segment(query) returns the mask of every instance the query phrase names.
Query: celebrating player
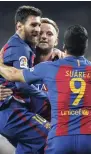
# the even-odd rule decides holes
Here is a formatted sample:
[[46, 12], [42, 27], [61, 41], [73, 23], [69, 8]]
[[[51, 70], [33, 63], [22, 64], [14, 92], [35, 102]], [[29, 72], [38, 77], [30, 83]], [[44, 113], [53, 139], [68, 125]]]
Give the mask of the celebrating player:
[[[49, 60], [53, 60], [55, 56], [56, 55], [60, 56], [60, 52], [61, 54], [61, 58], [63, 55], [63, 53], [54, 48], [57, 45], [58, 39], [59, 30], [57, 24], [52, 20], [47, 18], [43, 18], [41, 19], [40, 34], [39, 41], [38, 45], [36, 49], [36, 54], [34, 62], [34, 65], [38, 64], [37, 63]], [[50, 121], [50, 116], [51, 118], [50, 113], [51, 113], [50, 110], [50, 104], [44, 99], [46, 98], [36, 97], [36, 94], [35, 96], [31, 96], [31, 104], [30, 109], [31, 107], [32, 112], [37, 113], [47, 120]], [[10, 95], [14, 92], [10, 89], [6, 89], [5, 86], [1, 86], [0, 99], [2, 100], [8, 98], [6, 97]], [[47, 92], [47, 89], [45, 85], [44, 85], [41, 81], [34, 84], [37, 88], [37, 89], [41, 91], [42, 89], [45, 92]], [[36, 105], [36, 101], [38, 102]], [[44, 104], [43, 102], [44, 100]], [[58, 54], [59, 52], [59, 55]]]
[[[58, 41], [58, 37], [59, 31], [57, 24], [52, 20], [47, 18], [42, 18], [41, 21], [40, 32], [39, 43], [37, 48], [36, 49], [36, 54], [35, 63], [33, 64], [38, 64], [40, 62], [46, 61], [53, 60], [53, 54], [55, 49], [53, 48], [57, 45]], [[50, 121], [51, 116], [50, 105], [47, 101], [46, 102], [45, 100], [43, 104], [43, 99], [39, 98], [37, 98], [34, 96], [32, 97], [31, 98], [31, 104], [32, 112], [34, 112], [40, 114], [41, 116], [49, 121]], [[44, 83], [40, 81], [34, 84], [38, 89], [48, 93], [48, 89], [47, 89], [45, 84], [42, 84]]]
[[[48, 132], [48, 125], [47, 121], [42, 118], [34, 113], [30, 112], [30, 96], [32, 95], [36, 95], [39, 97], [46, 97], [42, 92], [38, 91], [36, 87], [32, 86], [30, 86], [27, 84], [16, 82], [8, 82], [3, 78], [0, 75], [0, 84], [2, 84], [8, 88], [11, 88], [13, 92], [13, 95], [9, 96], [3, 101], [0, 102], [0, 134], [1, 134], [9, 140], [16, 148], [16, 153], [18, 154], [22, 153], [23, 154], [30, 153], [35, 154], [39, 153], [43, 153], [43, 149]], [[33, 51], [38, 42], [40, 30], [41, 18], [41, 11], [38, 9], [34, 7], [26, 6], [22, 6], [17, 9], [15, 17], [16, 33], [13, 35], [2, 49], [4, 58], [4, 63], [9, 66], [13, 66], [17, 68], [23, 69], [24, 68], [32, 67], [33, 63], [34, 52]], [[47, 123], [47, 127], [46, 129], [46, 125]]]
[[[4, 63], [10, 65], [14, 66], [18, 68], [27, 68], [32, 66], [33, 54], [32, 48], [33, 50], [36, 46], [38, 42], [38, 38], [40, 26], [40, 16], [37, 15], [36, 8], [27, 6], [23, 6], [18, 9], [15, 17], [16, 29], [16, 34], [10, 38], [10, 39], [3, 49], [4, 53]], [[14, 111], [14, 109], [19, 107], [20, 111], [19, 112], [21, 112], [22, 108], [22, 107], [29, 110], [30, 112], [32, 107], [32, 111], [41, 115], [44, 115], [45, 118], [49, 120], [50, 118], [47, 109], [48, 109], [50, 114], [50, 107], [46, 102], [46, 95], [40, 91], [39, 91], [33, 86], [29, 86], [28, 84], [24, 84], [17, 82], [18, 83], [5, 82], [4, 78], [1, 82], [3, 85], [9, 87], [7, 88], [11, 88], [10, 94], [12, 94], [13, 95], [9, 95], [8, 90], [10, 89], [6, 89], [6, 94], [4, 94], [4, 98], [2, 99], [5, 100], [1, 102], [1, 105], [0, 110], [2, 110], [1, 114], [3, 117], [4, 110], [6, 110], [6, 112], [9, 112], [5, 109], [9, 108], [8, 109], [12, 108]], [[54, 37], [55, 42], [58, 34], [55, 33], [56, 29], [55, 30], [55, 25], [51, 20], [45, 19], [48, 20], [50, 26], [53, 32], [50, 32], [53, 34], [49, 35], [52, 40], [53, 40]], [[15, 147], [18, 143], [18, 141], [14, 143], [13, 144], [14, 137], [12, 137], [13, 139], [12, 141], [10, 140], [11, 136], [11, 131], [9, 137], [5, 136], [6, 130], [3, 131], [3, 134], [2, 132], [3, 128], [3, 124], [1, 127], [1, 134], [8, 138], [8, 139]], [[32, 98], [31, 100], [34, 102], [34, 100], [39, 101], [38, 105], [37, 106], [39, 107], [34, 108], [33, 109], [34, 105], [33, 103], [33, 108], [32, 106], [31, 108], [32, 103], [30, 105], [30, 96], [32, 96]], [[41, 123], [42, 120], [43, 123], [43, 119], [37, 115], [37, 118], [34, 119]], [[58, 55], [59, 52], [51, 52], [51, 55], [50, 55], [53, 59], [53, 56]], [[48, 129], [50, 127], [48, 122], [45, 127]], [[53, 41], [53, 44], [51, 48], [53, 48], [56, 45]], [[7, 124], [7, 118], [4, 119], [6, 119], [5, 124]], [[26, 103], [22, 105], [20, 105], [20, 104], [21, 103]], [[42, 105], [42, 103], [44, 100], [44, 105]], [[34, 96], [36, 96], [36, 99], [33, 97]], [[13, 105], [13, 103], [16, 104], [18, 105]], [[26, 133], [28, 133], [26, 128]], [[20, 116], [19, 115], [20, 113], [16, 115]], [[37, 10], [38, 12], [39, 14], [39, 10]], [[35, 134], [35, 138], [37, 137]], [[45, 107], [46, 109], [44, 112]], [[18, 103], [18, 101], [19, 102], [19, 106]], [[24, 113], [24, 112], [22, 113], [23, 115]], [[30, 113], [29, 116], [31, 116]], [[38, 119], [41, 119], [41, 122], [40, 120]], [[46, 130], [47, 132], [49, 131], [47, 130]], [[20, 138], [16, 139], [19, 140], [19, 139]], [[42, 142], [43, 144], [45, 143], [43, 142]], [[43, 18], [42, 21], [43, 23]], [[49, 50], [52, 51], [51, 49]], [[31, 45], [31, 49], [30, 47]], [[46, 116], [45, 114], [46, 112]]]
[[19, 70], [13, 67], [8, 67], [1, 63], [0, 66], [0, 74], [5, 78], [8, 80], [13, 81], [17, 81], [26, 82], [30, 84], [35, 81], [42, 80], [47, 85], [49, 98], [51, 105], [51, 124], [52, 126], [49, 132], [47, 145], [45, 153], [48, 154], [67, 154], [71, 153], [84, 154], [90, 154], [91, 152], [91, 116], [90, 112], [91, 108], [91, 100], [90, 96], [91, 86], [91, 62], [90, 62], [85, 58], [84, 57], [88, 44], [88, 34], [85, 28], [80, 25], [74, 25], [69, 27], [66, 31], [64, 35], [64, 49], [66, 56], [64, 59], [60, 59], [54, 62], [47, 62], [41, 63], [32, 68], [29, 69]]

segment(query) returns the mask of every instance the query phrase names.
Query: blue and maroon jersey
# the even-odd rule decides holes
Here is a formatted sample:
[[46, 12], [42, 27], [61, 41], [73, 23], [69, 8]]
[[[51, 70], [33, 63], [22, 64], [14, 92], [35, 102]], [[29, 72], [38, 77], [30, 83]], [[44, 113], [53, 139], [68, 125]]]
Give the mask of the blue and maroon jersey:
[[73, 56], [71, 56], [52, 62], [47, 62], [41, 63], [35, 66], [34, 68], [26, 70], [23, 70], [23, 74], [26, 82], [31, 83], [36, 81], [41, 80], [47, 85], [48, 90], [48, 94], [49, 100], [51, 104], [51, 129], [49, 133], [49, 138], [56, 136], [68, 135], [79, 134], [91, 134], [91, 99], [90, 95], [91, 91], [91, 63], [86, 59], [82, 56], [77, 58]]
[[[50, 122], [51, 120], [51, 108], [49, 100], [47, 100], [44, 98], [40, 98], [33, 96], [31, 98], [31, 110], [33, 113], [37, 113], [38, 114], [44, 118], [48, 121]], [[44, 81], [38, 81], [33, 84], [38, 90], [42, 92], [46, 95], [48, 95], [48, 90], [46, 86], [43, 82]], [[36, 56], [34, 60], [34, 65], [35, 65], [41, 62], [40, 56], [39, 58], [36, 54]], [[36, 48], [36, 53], [38, 54], [39, 51], [37, 51], [41, 49]], [[51, 60], [52, 57], [49, 57], [48, 61], [52, 61], [52, 58]]]
[[[8, 41], [4, 47], [3, 46], [3, 50], [4, 64], [5, 64], [9, 66], [13, 66], [17, 68], [22, 69], [26, 68], [26, 69], [33, 66], [34, 57], [34, 53], [31, 47], [27, 44], [16, 34], [14, 34]], [[5, 80], [5, 79], [0, 76], [0, 84], [2, 84], [6, 86], [7, 88], [11, 88], [13, 91], [13, 95], [8, 97], [7, 97], [5, 101], [1, 101], [0, 104], [0, 109], [5, 107], [6, 103], [7, 105], [9, 101], [12, 97], [16, 100], [22, 103], [25, 103], [25, 101], [27, 105], [30, 105], [30, 96], [35, 95], [33, 96], [37, 95], [38, 97], [42, 97], [42, 96], [41, 92], [38, 91], [36, 87], [28, 85], [29, 84], [18, 82], [9, 82]], [[47, 97], [45, 96], [44, 95], [43, 93], [43, 96], [44, 97]]]
[[[51, 118], [51, 109], [50, 104], [48, 98], [47, 100], [44, 98], [40, 98], [35, 96], [31, 96], [31, 112], [36, 113], [43, 117], [44, 118], [48, 121], [50, 122]], [[48, 90], [44, 83], [41, 81], [38, 82], [33, 84], [37, 89], [43, 93], [45, 94], [43, 95], [48, 95]]]

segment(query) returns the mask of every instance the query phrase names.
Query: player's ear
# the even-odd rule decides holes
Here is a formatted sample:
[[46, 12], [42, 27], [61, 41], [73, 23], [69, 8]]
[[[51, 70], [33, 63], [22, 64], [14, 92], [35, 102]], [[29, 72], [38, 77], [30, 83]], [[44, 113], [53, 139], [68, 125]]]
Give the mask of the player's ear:
[[57, 39], [55, 41], [55, 46], [59, 45], [58, 44], [58, 36]]
[[17, 22], [16, 27], [17, 30], [21, 30], [23, 25], [21, 22]]

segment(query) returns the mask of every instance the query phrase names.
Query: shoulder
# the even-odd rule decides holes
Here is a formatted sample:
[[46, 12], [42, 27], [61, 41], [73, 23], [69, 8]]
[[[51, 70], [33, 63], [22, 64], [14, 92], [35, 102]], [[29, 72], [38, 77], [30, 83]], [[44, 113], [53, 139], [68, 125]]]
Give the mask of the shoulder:
[[27, 43], [26, 43], [16, 34], [14, 34], [14, 35], [10, 37], [8, 41], [7, 40], [8, 47], [15, 48], [17, 47], [18, 48], [16, 49], [21, 48], [24, 50], [28, 50], [32, 52], [32, 50]]
[[7, 49], [12, 50], [13, 49], [14, 50], [17, 46], [17, 50], [20, 46], [21, 48], [21, 44], [19, 40], [17, 40], [19, 39], [15, 37], [15, 35], [11, 36], [7, 42], [3, 47], [4, 51], [9, 50]]
[[55, 61], [51, 61], [41, 62], [40, 65], [47, 66], [56, 66], [61, 64], [65, 64], [65, 59], [59, 59]]
[[3, 48], [4, 50], [4, 54], [7, 50], [7, 53], [12, 54], [25, 55], [29, 56], [30, 54], [31, 52], [32, 54], [32, 49], [21, 39], [16, 35], [14, 33], [14, 35], [10, 37], [6, 44], [5, 44]]
[[54, 62], [50, 61], [45, 61], [47, 62], [41, 62], [37, 65], [45, 67], [53, 65]]
[[87, 60], [87, 62], [91, 67], [91, 61]]
[[85, 64], [91, 66], [91, 61], [87, 60], [89, 59], [84, 58], [85, 62]]

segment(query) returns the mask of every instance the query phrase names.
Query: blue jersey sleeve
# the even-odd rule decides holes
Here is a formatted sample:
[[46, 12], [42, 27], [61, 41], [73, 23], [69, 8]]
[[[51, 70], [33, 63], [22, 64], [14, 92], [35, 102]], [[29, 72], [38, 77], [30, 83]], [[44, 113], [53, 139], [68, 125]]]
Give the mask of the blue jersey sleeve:
[[30, 84], [31, 83], [36, 82], [34, 81], [39, 81], [39, 80], [43, 81], [45, 77], [47, 69], [47, 67], [46, 63], [41, 63], [37, 65], [36, 66], [25, 70], [24, 68], [23, 72], [24, 78], [26, 82]]
[[[29, 65], [31, 62], [32, 55], [31, 51], [29, 56], [25, 49], [27, 48], [22, 47], [18, 46], [20, 47], [14, 47], [16, 46], [11, 47], [7, 46], [7, 48], [4, 54], [4, 63], [8, 64], [9, 65], [13, 64], [11, 65], [13, 66], [20, 69], [29, 68], [30, 65]], [[26, 83], [17, 82], [15, 83], [18, 90], [23, 94], [28, 97], [31, 96], [35, 96], [39, 98], [42, 98], [47, 99], [47, 95], [44, 93], [38, 90], [36, 90], [38, 89], [34, 86], [29, 85]]]
[[20, 64], [21, 68], [24, 68], [28, 66], [26, 66], [27, 64], [29, 55], [27, 53], [26, 55], [25, 48], [24, 49], [22, 45], [22, 47], [18, 46], [13, 46], [6, 44], [4, 47], [4, 63], [9, 65], [10, 63], [10, 66], [13, 62], [18, 61]]

